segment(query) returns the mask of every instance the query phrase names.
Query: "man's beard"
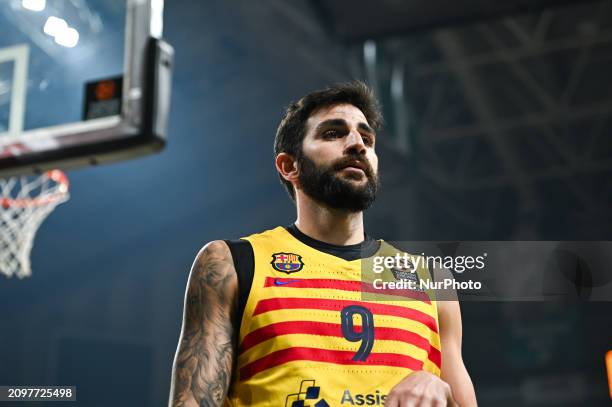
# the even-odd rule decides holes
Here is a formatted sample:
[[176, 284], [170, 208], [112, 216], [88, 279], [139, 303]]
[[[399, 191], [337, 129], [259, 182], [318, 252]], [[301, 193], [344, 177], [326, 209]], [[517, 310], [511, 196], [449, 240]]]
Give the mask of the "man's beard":
[[[327, 166], [318, 166], [309, 158], [302, 154], [298, 160], [300, 171], [299, 180], [301, 186], [306, 194], [315, 200], [331, 208], [355, 213], [369, 208], [374, 201], [379, 184], [379, 180], [369, 163], [363, 156], [355, 155], [346, 156]], [[358, 186], [336, 174], [353, 161], [358, 161], [368, 166], [363, 170], [368, 182]]]

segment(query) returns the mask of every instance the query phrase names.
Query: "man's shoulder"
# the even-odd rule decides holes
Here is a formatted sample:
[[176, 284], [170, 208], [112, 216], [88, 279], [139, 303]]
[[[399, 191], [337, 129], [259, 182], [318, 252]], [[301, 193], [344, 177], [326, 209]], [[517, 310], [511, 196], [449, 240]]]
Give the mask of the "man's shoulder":
[[213, 240], [203, 246], [197, 254], [191, 269], [187, 286], [188, 293], [194, 295], [198, 295], [204, 290], [212, 289], [228, 298], [233, 298], [237, 290], [237, 284], [238, 282], [232, 259], [231, 253], [227, 244], [222, 240]]
[[216, 258], [224, 256], [229, 253], [229, 248], [225, 240], [214, 240], [207, 243], [201, 248], [196, 257], [196, 261], [200, 260], [201, 261], [211, 257]]
[[233, 269], [231, 252], [227, 243], [223, 240], [213, 240], [204, 245], [199, 251], [194, 261], [192, 269], [192, 273], [199, 274], [205, 274], [213, 272], [219, 274], [231, 272], [231, 270], [227, 265], [231, 265]]

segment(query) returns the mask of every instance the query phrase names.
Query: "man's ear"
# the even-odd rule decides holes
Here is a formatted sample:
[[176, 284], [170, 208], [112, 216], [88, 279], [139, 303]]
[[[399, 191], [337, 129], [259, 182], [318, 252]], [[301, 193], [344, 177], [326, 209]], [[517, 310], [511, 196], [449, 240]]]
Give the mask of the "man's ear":
[[296, 159], [291, 155], [287, 153], [281, 152], [276, 157], [275, 161], [275, 165], [277, 170], [285, 180], [295, 183], [298, 182], [299, 171]]

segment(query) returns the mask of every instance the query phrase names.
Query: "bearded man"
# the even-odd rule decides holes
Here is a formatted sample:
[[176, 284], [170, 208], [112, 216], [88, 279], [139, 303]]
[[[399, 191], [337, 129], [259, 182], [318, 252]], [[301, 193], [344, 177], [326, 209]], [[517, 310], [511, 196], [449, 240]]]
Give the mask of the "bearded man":
[[415, 406], [477, 406], [474, 389], [461, 355], [462, 326], [458, 301], [437, 301], [429, 297], [411, 301], [399, 300], [380, 302], [362, 296], [361, 261], [376, 255], [389, 245], [365, 234], [362, 214], [373, 204], [379, 186], [376, 138], [382, 119], [378, 103], [366, 85], [360, 82], [350, 82], [310, 93], [289, 106], [278, 128], [274, 145], [276, 170], [296, 207], [297, 216], [293, 225], [281, 226], [234, 241], [213, 241], [204, 246], [195, 259], [187, 285], [182, 330], [173, 367], [170, 406], [309, 406], [382, 405], [394, 407]]

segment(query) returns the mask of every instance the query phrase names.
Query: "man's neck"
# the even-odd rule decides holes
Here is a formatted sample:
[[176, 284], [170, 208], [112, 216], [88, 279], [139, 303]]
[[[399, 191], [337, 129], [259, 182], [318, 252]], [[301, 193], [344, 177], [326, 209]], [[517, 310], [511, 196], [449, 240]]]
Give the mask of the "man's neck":
[[349, 245], [361, 243], [365, 239], [363, 223], [363, 212], [352, 213], [328, 208], [319, 204], [308, 197], [303, 195], [297, 199], [297, 219], [295, 223], [297, 227], [301, 232], [314, 239], [336, 245]]

